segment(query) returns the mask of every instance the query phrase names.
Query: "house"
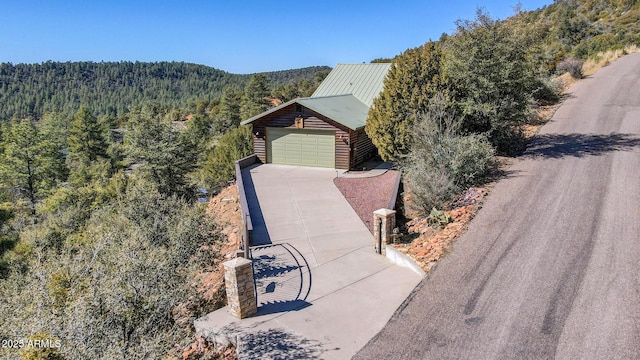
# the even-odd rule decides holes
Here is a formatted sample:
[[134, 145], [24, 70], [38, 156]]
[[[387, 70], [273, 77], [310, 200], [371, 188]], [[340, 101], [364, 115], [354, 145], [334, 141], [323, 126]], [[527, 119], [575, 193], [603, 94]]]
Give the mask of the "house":
[[340, 64], [335, 67], [317, 89], [311, 97], [294, 99], [244, 121], [240, 124], [252, 126], [254, 152], [263, 163], [269, 163], [349, 169], [375, 155], [376, 149], [364, 130], [369, 109], [372, 105], [374, 100], [383, 90], [384, 80], [391, 66], [387, 62], [373, 64]]

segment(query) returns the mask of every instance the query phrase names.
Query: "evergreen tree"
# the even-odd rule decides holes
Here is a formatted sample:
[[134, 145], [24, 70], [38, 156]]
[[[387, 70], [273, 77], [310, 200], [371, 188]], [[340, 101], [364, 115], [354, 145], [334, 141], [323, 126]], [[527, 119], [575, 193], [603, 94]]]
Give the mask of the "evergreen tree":
[[[89, 210], [89, 215], [78, 225], [72, 215], [75, 205], [43, 216], [42, 221], [21, 230], [19, 244], [9, 251], [7, 276], [0, 279], [0, 308], [8, 313], [0, 318], [0, 334], [5, 338], [32, 335], [44, 331], [49, 333], [48, 339], [58, 338], [66, 345], [58, 349], [65, 359], [133, 359], [143, 357], [156, 359], [180, 357], [169, 355], [178, 343], [182, 350], [193, 336], [189, 325], [192, 320], [214, 310], [218, 298], [206, 295], [195, 286], [198, 274], [218, 267], [223, 258], [219, 251], [223, 238], [219, 234], [212, 218], [205, 213], [206, 208], [159, 192], [155, 185], [140, 177], [128, 176], [128, 186], [120, 191], [118, 201], [101, 204], [98, 209]], [[25, 359], [58, 359], [51, 352], [34, 347], [28, 353], [0, 347], [0, 358], [14, 358], [20, 354]], [[10, 214], [3, 214], [0, 203], [0, 222]], [[92, 206], [81, 206], [85, 211]]]
[[203, 187], [211, 190], [231, 179], [235, 176], [235, 169], [234, 162], [251, 154], [252, 152], [252, 144], [250, 127], [242, 126], [225, 133], [215, 146], [207, 155], [202, 166], [201, 173], [202, 182], [204, 183]]
[[525, 48], [511, 28], [492, 18], [479, 10], [474, 21], [458, 21], [456, 34], [448, 38], [445, 45], [444, 75], [450, 85], [450, 95], [457, 106], [456, 112], [462, 116], [464, 129], [469, 132], [487, 134], [493, 145], [500, 151], [508, 153], [514, 152], [518, 143], [516, 126], [526, 121], [526, 110], [530, 99], [535, 78], [535, 73]]
[[0, 178], [3, 184], [13, 191], [13, 193], [26, 198], [30, 203], [32, 211], [35, 214], [35, 204], [47, 190], [51, 189], [59, 178], [63, 168], [62, 153], [51, 140], [43, 137], [31, 119], [25, 119], [12, 123], [4, 132], [2, 141], [4, 150], [0, 157]]
[[71, 125], [70, 117], [66, 116], [58, 112], [51, 112], [43, 115], [43, 116], [38, 123], [38, 127], [43, 136], [55, 143], [58, 148], [63, 149], [68, 149], [68, 142], [67, 142]]
[[253, 76], [245, 88], [241, 103], [240, 112], [241, 118], [245, 120], [260, 113], [269, 109], [270, 105], [269, 101], [266, 99], [270, 94], [268, 80], [264, 74], [258, 74]]
[[218, 107], [218, 111], [215, 117], [214, 124], [214, 132], [218, 134], [222, 134], [231, 129], [239, 126], [241, 120], [240, 115], [240, 105], [236, 93], [227, 87], [224, 91]]
[[100, 157], [106, 157], [107, 144], [104, 136], [105, 130], [97, 118], [93, 116], [90, 110], [85, 106], [81, 106], [79, 110], [74, 114], [70, 129], [68, 138], [70, 157], [75, 160], [79, 160], [83, 162], [91, 162], [96, 160]]
[[157, 185], [161, 193], [168, 194], [173, 194], [191, 196], [193, 192], [188, 180], [188, 174], [196, 169], [199, 151], [198, 142], [193, 142], [187, 137], [182, 135], [172, 127], [172, 123], [165, 120], [160, 115], [153, 115], [153, 111], [145, 108], [132, 114], [125, 137], [127, 158], [129, 162], [140, 166], [142, 171]]
[[418, 116], [426, 111], [429, 100], [444, 86], [441, 79], [441, 62], [442, 52], [440, 44], [435, 42], [429, 42], [420, 47], [408, 50], [397, 57], [385, 80], [385, 85], [382, 94], [374, 100], [374, 106], [370, 109], [365, 130], [376, 146], [382, 158], [387, 161], [396, 160], [408, 153], [412, 138], [413, 128]]
[[[31, 116], [38, 119], [45, 113], [55, 111], [68, 116], [74, 114], [82, 103], [90, 108], [94, 116], [121, 116], [133, 108], [141, 106], [149, 101], [155, 101], [164, 106], [181, 108], [193, 103], [193, 112], [204, 116], [211, 106], [211, 102], [220, 97], [225, 87], [244, 88], [252, 75], [232, 74], [202, 65], [174, 62], [147, 63], [141, 62], [65, 62], [47, 62], [40, 64], [20, 64], [0, 63], [0, 120], [8, 120], [14, 116], [21, 117]], [[309, 68], [263, 73], [273, 84], [286, 84], [301, 78], [312, 79], [317, 72], [325, 71], [328, 67], [309, 67]]]

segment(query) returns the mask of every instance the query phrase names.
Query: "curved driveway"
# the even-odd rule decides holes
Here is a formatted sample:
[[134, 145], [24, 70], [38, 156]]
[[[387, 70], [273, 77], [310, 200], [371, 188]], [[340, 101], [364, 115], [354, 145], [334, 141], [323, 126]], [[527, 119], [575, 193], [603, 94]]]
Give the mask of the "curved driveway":
[[624, 57], [573, 87], [570, 96], [534, 140], [526, 154], [511, 167], [507, 178], [498, 183], [466, 233], [456, 243], [453, 250], [421, 284], [414, 295], [377, 336], [354, 357], [362, 359], [640, 359], [640, 53]]
[[208, 338], [223, 337], [236, 339], [239, 359], [349, 359], [379, 331], [420, 281], [423, 276], [410, 269], [396, 265], [373, 250], [373, 236], [334, 184], [336, 170], [329, 169], [268, 164], [244, 168], [243, 174], [254, 230], [253, 236], [256, 247], [252, 247], [253, 267], [257, 294], [258, 312], [255, 316], [239, 321], [227, 314], [226, 309], [220, 309], [196, 321], [195, 326], [198, 332]]

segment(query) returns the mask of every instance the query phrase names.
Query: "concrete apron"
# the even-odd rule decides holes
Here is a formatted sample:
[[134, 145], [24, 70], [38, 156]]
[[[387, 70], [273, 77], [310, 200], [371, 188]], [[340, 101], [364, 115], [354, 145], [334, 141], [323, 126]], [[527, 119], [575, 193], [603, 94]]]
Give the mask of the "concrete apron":
[[423, 277], [409, 268], [397, 266], [386, 257], [374, 254], [372, 235], [334, 185], [333, 180], [337, 170], [275, 165], [261, 165], [246, 169], [245, 180], [251, 203], [253, 224], [259, 226], [253, 234], [262, 237], [255, 242], [267, 244], [252, 248], [253, 266], [258, 300], [258, 313], [250, 318], [239, 320], [229, 315], [225, 307], [193, 322], [197, 332], [210, 340], [222, 344], [234, 343], [237, 347], [239, 359], [261, 358], [349, 359], [378, 333]]

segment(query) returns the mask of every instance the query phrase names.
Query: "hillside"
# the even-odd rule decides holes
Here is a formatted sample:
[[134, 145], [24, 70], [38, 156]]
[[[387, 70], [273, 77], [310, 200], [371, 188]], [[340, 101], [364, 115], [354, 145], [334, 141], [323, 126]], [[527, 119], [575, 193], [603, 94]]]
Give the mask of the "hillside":
[[640, 0], [589, 0], [585, 1], [569, 0], [556, 0], [553, 4], [534, 11], [521, 12], [505, 21], [509, 24], [513, 24], [519, 28], [521, 33], [528, 33], [534, 43], [530, 51], [542, 62], [547, 64], [549, 71], [554, 71], [557, 63], [568, 57], [576, 57], [584, 60], [607, 50], [621, 49], [628, 45], [640, 45]]
[[[7, 120], [14, 116], [22, 117], [31, 116], [38, 118], [44, 113], [54, 111], [70, 114], [76, 111], [81, 104], [90, 107], [96, 116], [109, 115], [116, 116], [129, 111], [133, 107], [152, 100], [165, 108], [181, 108], [197, 100], [212, 100], [220, 97], [224, 88], [230, 87], [236, 90], [242, 90], [252, 75], [233, 74], [211, 67], [181, 62], [157, 62], [153, 63], [137, 62], [46, 62], [41, 64], [0, 64], [0, 120]], [[330, 68], [317, 66], [305, 68], [264, 73], [271, 83], [272, 88], [278, 85], [285, 85], [301, 79], [313, 79], [315, 74]]]

